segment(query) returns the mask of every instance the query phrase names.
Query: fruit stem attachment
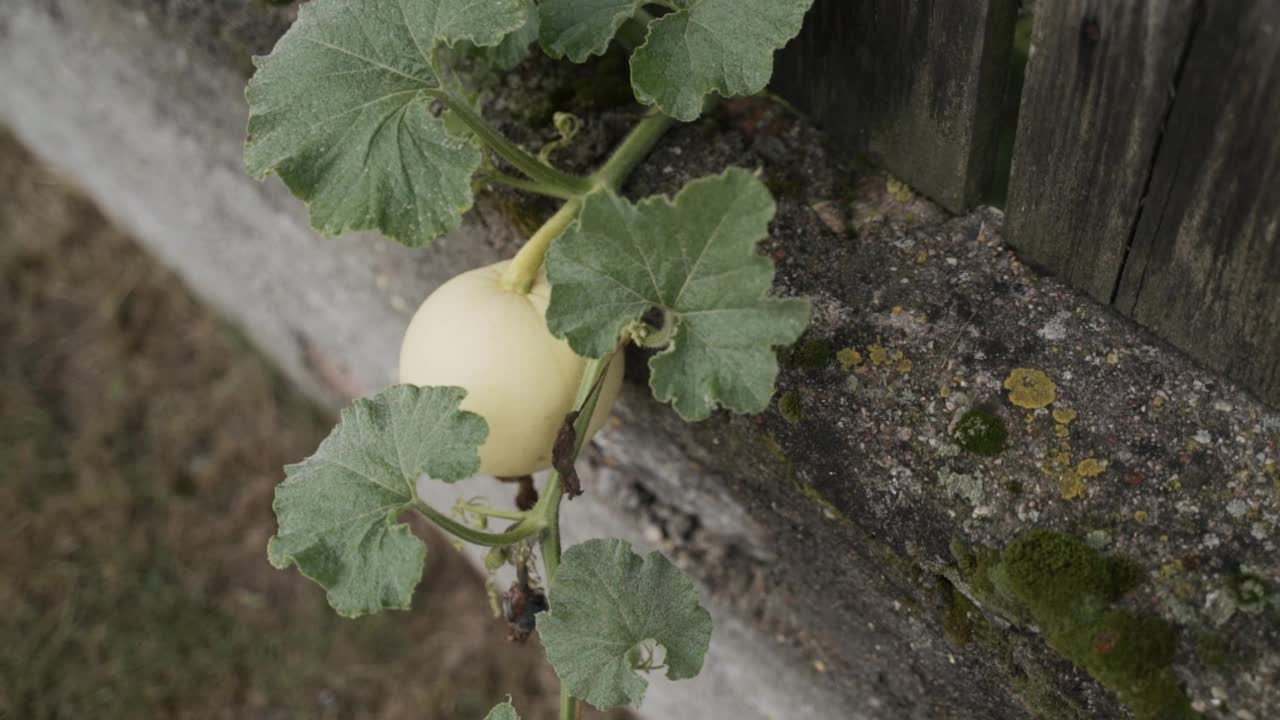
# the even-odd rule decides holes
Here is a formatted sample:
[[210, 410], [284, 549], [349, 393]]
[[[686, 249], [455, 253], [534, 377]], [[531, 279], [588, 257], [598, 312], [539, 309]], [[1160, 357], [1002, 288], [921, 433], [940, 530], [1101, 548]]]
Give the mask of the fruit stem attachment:
[[503, 289], [521, 294], [528, 294], [535, 283], [539, 271], [552, 241], [561, 235], [575, 219], [582, 204], [581, 198], [568, 201], [529, 238], [506, 268], [500, 280], [500, 284]]
[[[672, 118], [657, 112], [651, 112], [638, 122], [601, 167], [586, 180], [591, 184], [589, 190], [602, 189], [617, 192], [625, 179], [652, 149], [661, 137], [675, 122]], [[531, 236], [504, 271], [500, 284], [504, 289], [526, 295], [533, 286], [552, 241], [561, 235], [575, 219], [582, 206], [582, 196], [568, 201]]]

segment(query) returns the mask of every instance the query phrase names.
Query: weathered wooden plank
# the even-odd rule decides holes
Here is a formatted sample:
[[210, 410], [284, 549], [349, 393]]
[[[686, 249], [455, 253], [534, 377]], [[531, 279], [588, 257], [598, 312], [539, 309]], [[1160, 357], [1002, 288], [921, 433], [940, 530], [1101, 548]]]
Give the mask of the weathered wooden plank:
[[846, 144], [953, 211], [964, 210], [986, 197], [994, 175], [997, 127], [1005, 89], [1017, 10], [1017, 0], [860, 0], [817, 0], [799, 37], [778, 55], [773, 85], [783, 95], [816, 118], [838, 142]]
[[1207, 4], [1205, 16], [1193, 36], [1116, 299], [1116, 307], [1206, 364], [1230, 376], [1274, 404], [1280, 404], [1280, 3], [1270, 0]]
[[1008, 239], [1027, 260], [1059, 276], [1104, 303], [1112, 299], [1170, 101], [1170, 94], [1193, 22], [1195, 0], [1056, 0], [1036, 3], [1032, 45], [1022, 97], [1007, 206]]

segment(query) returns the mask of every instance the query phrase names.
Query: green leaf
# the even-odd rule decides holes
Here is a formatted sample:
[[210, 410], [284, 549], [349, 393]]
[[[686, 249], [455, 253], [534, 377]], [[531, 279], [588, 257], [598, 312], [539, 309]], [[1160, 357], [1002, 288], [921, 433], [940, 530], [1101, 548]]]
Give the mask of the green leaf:
[[644, 104], [655, 105], [666, 114], [684, 121], [696, 119], [701, 113], [705, 97], [712, 92], [727, 96], [755, 94], [766, 86], [772, 74], [773, 53], [797, 35], [813, 0], [674, 0], [678, 10], [651, 23], [647, 42], [635, 51], [631, 64], [632, 85], [637, 99]]
[[521, 63], [528, 55], [529, 46], [540, 38], [540, 14], [533, 5], [533, 0], [522, 0], [526, 3], [527, 13], [527, 21], [519, 28], [505, 37], [494, 47], [479, 47], [475, 49], [477, 53], [493, 66], [503, 70], [511, 70]]
[[560, 58], [566, 56], [575, 63], [583, 63], [592, 55], [603, 55], [620, 26], [644, 4], [646, 0], [545, 0], [540, 4], [541, 26], [540, 39], [544, 50], [553, 57]]
[[553, 291], [547, 315], [549, 328], [582, 356], [599, 357], [615, 348], [622, 332], [653, 308], [661, 308], [674, 325], [671, 346], [650, 360], [651, 387], [657, 399], [670, 402], [685, 419], [704, 419], [719, 405], [741, 412], [759, 412], [768, 406], [779, 366], [771, 346], [793, 343], [806, 326], [810, 310], [807, 300], [766, 298], [773, 278], [773, 263], [755, 253], [756, 243], [765, 237], [775, 206], [765, 185], [744, 170], [732, 169], [722, 175], [690, 182], [672, 201], [663, 196], [646, 199], [637, 206], [612, 193], [598, 192], [587, 197], [577, 223], [551, 246], [546, 266]]
[[[647, 41], [634, 51], [631, 63], [631, 80], [636, 99], [684, 122], [696, 119], [701, 113], [706, 95], [714, 92], [724, 96], [756, 94], [766, 86], [772, 74], [773, 53], [797, 35], [813, 0], [671, 0], [674, 11], [649, 23]], [[603, 54], [623, 23], [647, 3], [643, 0], [546, 0], [539, 6], [541, 18], [540, 42], [548, 54], [582, 64], [591, 56]]]
[[549, 592], [550, 611], [538, 614], [538, 631], [550, 662], [571, 693], [600, 709], [627, 704], [639, 706], [648, 683], [632, 669], [631, 652], [649, 640], [664, 647], [668, 679], [688, 679], [699, 673], [710, 642], [712, 623], [709, 613], [699, 605], [699, 594], [692, 580], [657, 551], [642, 558], [624, 540], [590, 540], [566, 550]]
[[486, 716], [485, 720], [521, 720], [513, 705], [508, 701], [494, 707]]
[[405, 523], [397, 523], [398, 516], [416, 502], [415, 482], [424, 473], [436, 481], [455, 482], [470, 477], [479, 467], [478, 449], [489, 433], [482, 417], [457, 409], [466, 392], [460, 388], [397, 385], [369, 399], [359, 399], [341, 413], [340, 422], [309, 459], [285, 468], [286, 480], [276, 487], [274, 506], [279, 529], [268, 545], [268, 560], [280, 570], [294, 563], [302, 573], [325, 588], [330, 605], [342, 616], [354, 617], [387, 609], [407, 609], [423, 570], [426, 548]]
[[456, 227], [473, 202], [470, 179], [482, 159], [480, 150], [469, 142], [450, 135], [429, 106], [442, 84], [434, 62], [436, 46], [464, 41], [490, 47], [527, 22], [527, 0], [363, 0], [315, 0], [300, 7], [298, 18], [270, 55], [254, 59], [257, 70], [247, 89], [250, 112], [245, 158], [248, 171], [259, 179], [274, 171], [297, 196], [309, 203], [312, 225], [330, 236], [352, 230], [375, 229], [408, 245], [417, 247]]

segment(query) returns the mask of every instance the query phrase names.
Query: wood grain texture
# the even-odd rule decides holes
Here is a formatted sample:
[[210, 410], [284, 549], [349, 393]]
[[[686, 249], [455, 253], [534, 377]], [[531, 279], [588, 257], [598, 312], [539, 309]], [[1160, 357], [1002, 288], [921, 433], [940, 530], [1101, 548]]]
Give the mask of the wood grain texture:
[[1280, 4], [1270, 0], [1251, 0], [1237, 3], [1207, 3], [1205, 16], [1194, 34], [1143, 205], [1116, 298], [1117, 308], [1211, 367], [1242, 383], [1271, 403], [1280, 405]]
[[779, 92], [817, 119], [839, 143], [849, 146], [954, 212], [967, 209], [986, 197], [993, 181], [998, 122], [1003, 101], [1017, 9], [1017, 0], [967, 0], [961, 3], [938, 0], [816, 0], [799, 37], [778, 55], [773, 84]]
[[1103, 0], [1059, 0], [1038, 3], [1016, 138], [1007, 207], [1009, 241], [1030, 262], [1057, 275], [1104, 303], [1111, 300], [1156, 150], [1161, 125], [1169, 110], [1170, 94], [1192, 24], [1195, 0], [1136, 0], [1128, 3]]

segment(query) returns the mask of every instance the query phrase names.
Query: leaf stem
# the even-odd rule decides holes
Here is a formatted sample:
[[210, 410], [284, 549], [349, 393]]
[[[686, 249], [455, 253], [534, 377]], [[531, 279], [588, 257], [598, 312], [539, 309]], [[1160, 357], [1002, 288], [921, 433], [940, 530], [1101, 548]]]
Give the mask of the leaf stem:
[[441, 529], [467, 542], [478, 545], [491, 547], [511, 545], [543, 531], [547, 528], [539, 516], [533, 515], [523, 518], [515, 528], [502, 533], [492, 533], [471, 528], [448, 517], [420, 499], [416, 499], [413, 505], [414, 509], [424, 515]]
[[[675, 122], [671, 117], [654, 112], [644, 117], [618, 146], [602, 166], [588, 178], [592, 189], [602, 188], [616, 192], [625, 178], [644, 159], [661, 137]], [[575, 219], [582, 205], [581, 197], [569, 201], [532, 235], [505, 270], [500, 282], [502, 288], [526, 295], [533, 286], [552, 241], [561, 235]]]
[[579, 196], [578, 195], [559, 186], [552, 186], [534, 181], [516, 177], [498, 171], [494, 171], [485, 174], [480, 178], [482, 181], [502, 184], [523, 191], [569, 201]]
[[492, 127], [464, 100], [445, 90], [436, 90], [431, 93], [456, 115], [484, 144], [537, 184], [556, 189], [570, 197], [587, 193], [594, 187], [590, 179], [564, 172], [548, 165], [513, 143]]
[[561, 720], [577, 720], [578, 716], [576, 699], [570, 694], [562, 683], [561, 688], [559, 718]]
[[478, 515], [503, 519], [516, 520], [524, 520], [528, 517], [529, 513], [524, 511], [519, 511], [503, 510], [482, 505], [478, 505], [466, 503], [460, 503], [457, 507], [463, 511], [472, 513]]

